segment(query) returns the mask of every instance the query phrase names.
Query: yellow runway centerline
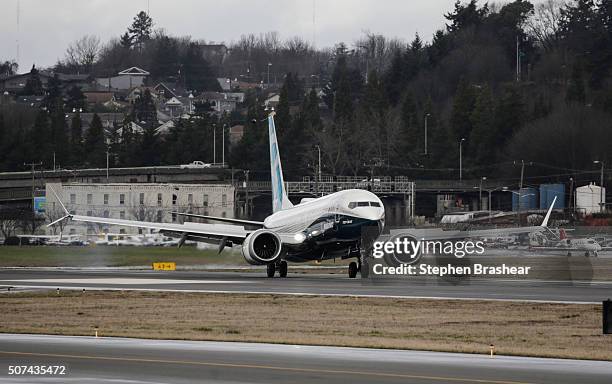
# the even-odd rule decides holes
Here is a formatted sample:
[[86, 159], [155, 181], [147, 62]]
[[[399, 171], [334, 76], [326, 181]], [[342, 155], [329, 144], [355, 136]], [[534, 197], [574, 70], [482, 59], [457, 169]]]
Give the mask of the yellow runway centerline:
[[42, 353], [36, 353], [9, 351], [0, 351], [0, 354], [9, 355], [62, 358], [111, 361], [173, 364], [233, 368], [260, 369], [295, 372], [312, 373], [320, 373], [380, 377], [412, 379], [416, 379], [438, 381], [447, 381], [469, 383], [511, 384], [536, 384], [528, 382], [508, 381], [451, 377], [436, 376], [417, 375], [364, 371], [338, 370], [306, 368], [289, 367], [285, 367], [266, 365], [244, 364], [217, 362], [207, 362], [178, 360], [148, 359], [120, 357], [92, 356]]

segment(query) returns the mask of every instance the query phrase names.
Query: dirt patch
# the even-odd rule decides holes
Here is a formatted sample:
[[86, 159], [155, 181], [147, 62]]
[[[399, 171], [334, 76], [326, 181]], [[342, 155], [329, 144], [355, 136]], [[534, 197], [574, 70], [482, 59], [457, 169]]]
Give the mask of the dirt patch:
[[370, 298], [310, 297], [267, 295], [131, 292], [110, 292], [12, 293], [0, 295], [0, 332], [81, 335], [93, 335], [96, 326], [102, 336], [205, 340], [240, 341], [428, 350], [487, 354], [492, 343], [499, 354], [589, 359], [612, 360], [612, 335], [601, 335], [601, 305], [511, 303], [503, 302]]

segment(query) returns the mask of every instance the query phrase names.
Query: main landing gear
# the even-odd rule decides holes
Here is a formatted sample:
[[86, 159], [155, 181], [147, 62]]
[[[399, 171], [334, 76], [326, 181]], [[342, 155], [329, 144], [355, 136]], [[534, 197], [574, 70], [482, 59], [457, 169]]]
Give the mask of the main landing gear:
[[358, 262], [350, 262], [348, 268], [348, 274], [349, 278], [356, 278], [358, 272], [360, 272], [362, 278], [367, 278], [369, 275], [369, 266], [365, 255], [362, 253], [358, 259]]
[[267, 265], [267, 277], [271, 278], [275, 277], [274, 276], [277, 269], [279, 273], [279, 277], [286, 277], [288, 272], [288, 266], [286, 261], [284, 260], [279, 261], [281, 262], [275, 263], [271, 263]]

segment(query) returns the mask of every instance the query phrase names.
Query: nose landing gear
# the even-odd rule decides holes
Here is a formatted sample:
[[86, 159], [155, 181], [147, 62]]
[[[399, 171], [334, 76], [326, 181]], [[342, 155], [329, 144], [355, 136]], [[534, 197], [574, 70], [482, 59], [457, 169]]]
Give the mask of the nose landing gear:
[[282, 260], [277, 263], [271, 263], [267, 265], [267, 277], [269, 278], [273, 278], [275, 274], [275, 273], [277, 269], [279, 273], [279, 277], [286, 277], [288, 272], [288, 266], [286, 260]]

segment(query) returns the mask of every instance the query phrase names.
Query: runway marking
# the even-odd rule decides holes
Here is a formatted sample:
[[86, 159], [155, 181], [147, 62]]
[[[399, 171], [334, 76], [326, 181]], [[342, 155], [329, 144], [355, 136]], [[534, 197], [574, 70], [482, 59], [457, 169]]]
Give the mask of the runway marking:
[[319, 373], [366, 376], [396, 378], [459, 382], [470, 383], [513, 384], [536, 384], [531, 382], [525, 382], [498, 380], [476, 379], [452, 377], [435, 376], [377, 372], [323, 369], [287, 367], [264, 365], [215, 362], [208, 362], [177, 360], [148, 359], [121, 357], [95, 356], [60, 354], [38, 353], [7, 351], [0, 351], [0, 354], [10, 355], [63, 358], [91, 360], [116, 361], [123, 361], [147, 363], [157, 363], [187, 365], [193, 365], [217, 367], [255, 369], [309, 373]]
[[30, 279], [8, 280], [0, 280], [0, 282], [40, 283], [80, 284], [104, 284], [127, 285], [137, 285], [142, 284], [146, 285], [185, 284], [250, 284], [254, 283], [253, 281], [239, 280], [200, 280], [178, 279], [166, 279], [144, 278], [68, 278], [52, 278], [48, 279]]
[[12, 285], [11, 283], [10, 287], [20, 289], [47, 289], [76, 290], [85, 289], [91, 291], [124, 291], [147, 292], [167, 292], [190, 293], [242, 294], [259, 295], [303, 296], [314, 297], [337, 297], [360, 298], [381, 298], [404, 299], [437, 300], [472, 301], [507, 302], [526, 303], [559, 304], [596, 305], [601, 303], [601, 301], [579, 301], [557, 300], [521, 299], [489, 298], [483, 297], [421, 296], [399, 295], [369, 294], [322, 293], [302, 292], [266, 291], [236, 290], [194, 289], [174, 289], [152, 288], [128, 288], [81, 286], [36, 285]]

